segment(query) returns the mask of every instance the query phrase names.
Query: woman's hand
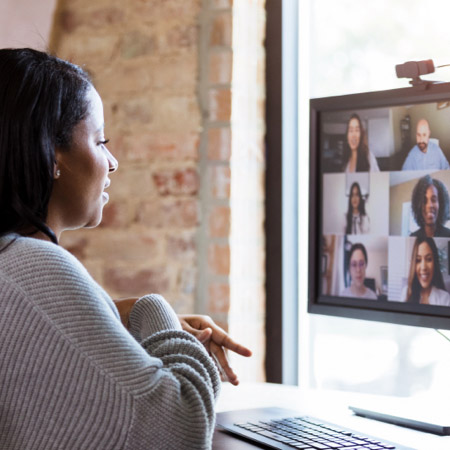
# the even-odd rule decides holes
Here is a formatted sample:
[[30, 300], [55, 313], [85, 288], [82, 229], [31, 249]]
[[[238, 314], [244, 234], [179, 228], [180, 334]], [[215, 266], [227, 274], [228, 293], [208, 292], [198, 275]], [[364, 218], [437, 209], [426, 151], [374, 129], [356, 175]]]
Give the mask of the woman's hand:
[[131, 297], [133, 298], [128, 298], [113, 300], [119, 312], [122, 324], [128, 329], [129, 329], [129, 317], [131, 310], [136, 302], [139, 298], [137, 297]]
[[178, 315], [182, 328], [194, 336], [200, 341], [215, 360], [221, 373], [223, 379], [230, 382], [234, 385], [238, 385], [239, 381], [237, 376], [232, 369], [229, 364], [226, 351], [230, 350], [247, 357], [251, 356], [251, 350], [236, 342], [208, 316], [204, 315]]

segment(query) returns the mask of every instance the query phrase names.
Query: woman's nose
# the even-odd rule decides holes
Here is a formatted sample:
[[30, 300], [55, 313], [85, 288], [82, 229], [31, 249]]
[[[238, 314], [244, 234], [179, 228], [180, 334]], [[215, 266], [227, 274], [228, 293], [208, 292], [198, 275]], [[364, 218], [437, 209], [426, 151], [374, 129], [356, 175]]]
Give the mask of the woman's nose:
[[107, 149], [108, 154], [109, 172], [115, 172], [117, 169], [119, 164], [118, 163], [118, 162], [112, 154]]

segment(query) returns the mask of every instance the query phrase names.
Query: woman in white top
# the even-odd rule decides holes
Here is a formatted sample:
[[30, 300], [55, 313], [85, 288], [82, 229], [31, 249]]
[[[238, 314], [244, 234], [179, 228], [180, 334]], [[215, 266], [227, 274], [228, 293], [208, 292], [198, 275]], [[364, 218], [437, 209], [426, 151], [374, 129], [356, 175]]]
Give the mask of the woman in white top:
[[349, 195], [348, 208], [345, 218], [346, 220], [344, 234], [367, 234], [370, 230], [370, 221], [365, 209], [365, 201], [362, 196], [360, 187], [358, 182], [354, 182], [351, 186]]
[[408, 281], [408, 285], [403, 289], [402, 296], [402, 301], [415, 303], [444, 306], [450, 306], [450, 295], [445, 289], [442, 274], [440, 270], [438, 251], [433, 238], [427, 237], [417, 237], [413, 249]]
[[359, 243], [356, 243], [351, 246], [349, 257], [349, 264], [351, 280], [350, 286], [342, 290], [341, 296], [350, 297], [354, 297], [366, 299], [377, 300], [377, 297], [375, 293], [364, 285], [368, 260], [367, 252], [363, 244]]
[[347, 140], [344, 149], [344, 169], [346, 173], [357, 172], [379, 172], [379, 168], [376, 160], [373, 154], [369, 150], [367, 140], [367, 136], [358, 113], [353, 113], [348, 121], [346, 134]]

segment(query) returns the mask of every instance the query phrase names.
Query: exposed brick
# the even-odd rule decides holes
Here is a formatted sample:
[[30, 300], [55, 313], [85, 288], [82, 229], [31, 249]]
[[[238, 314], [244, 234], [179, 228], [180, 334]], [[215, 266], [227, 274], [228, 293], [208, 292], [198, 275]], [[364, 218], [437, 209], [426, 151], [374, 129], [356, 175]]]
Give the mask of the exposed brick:
[[199, 221], [199, 211], [197, 199], [175, 199], [171, 198], [169, 199], [153, 200], [140, 203], [138, 209], [137, 218], [138, 222], [150, 227], [167, 228], [189, 228], [197, 226]]
[[175, 235], [169, 235], [167, 238], [167, 253], [170, 258], [184, 261], [189, 260], [194, 261], [196, 254], [196, 249], [195, 236], [191, 233], [183, 236]]
[[187, 168], [185, 169], [161, 171], [153, 174], [153, 179], [160, 195], [191, 195], [196, 194], [199, 186], [198, 172], [192, 168]]
[[76, 38], [66, 39], [58, 43], [56, 50], [58, 55], [70, 61], [83, 66], [89, 69], [92, 64], [95, 68], [100, 64], [104, 65], [112, 60], [115, 55], [119, 40], [119, 36], [103, 35], [97, 35], [94, 33], [84, 33]]
[[114, 104], [112, 106], [112, 112], [118, 114], [120, 118], [122, 123], [126, 125], [141, 124], [148, 124], [152, 119], [152, 104], [147, 98], [137, 97], [122, 101], [120, 105]]
[[164, 268], [136, 269], [133, 267], [127, 267], [125, 268], [109, 268], [105, 270], [104, 275], [105, 284], [107, 288], [123, 296], [142, 296], [149, 293], [165, 293], [169, 288], [169, 277]]
[[116, 173], [111, 174], [111, 184], [108, 190], [111, 201], [127, 200], [151, 196], [157, 194], [153, 183], [151, 170], [148, 166], [142, 165], [121, 165], [119, 162], [119, 168]]
[[210, 52], [209, 63], [209, 82], [212, 84], [230, 84], [232, 77], [232, 55], [233, 55], [231, 51], [222, 51], [218, 52]]
[[231, 47], [232, 43], [232, 17], [230, 12], [224, 12], [216, 14], [212, 21], [211, 27], [210, 38], [210, 46], [226, 46]]
[[193, 294], [195, 291], [197, 280], [197, 268], [190, 265], [188, 267], [184, 266], [180, 269], [177, 280], [177, 284], [181, 293], [188, 294]]
[[225, 237], [229, 236], [230, 232], [230, 207], [226, 206], [219, 206], [213, 208], [210, 214], [209, 219], [209, 233], [210, 237]]
[[71, 33], [80, 25], [79, 17], [74, 10], [64, 9], [59, 12], [55, 18], [55, 21], [59, 24], [63, 31], [67, 33]]
[[153, 77], [152, 87], [159, 89], [170, 89], [170, 92], [186, 92], [194, 95], [197, 86], [198, 76], [198, 66], [197, 53], [194, 51], [180, 53], [179, 54], [160, 57], [154, 62], [155, 68], [151, 69], [147, 68], [147, 70], [152, 72], [152, 79]]
[[210, 128], [208, 131], [208, 157], [210, 160], [223, 161], [229, 161], [231, 156], [231, 130], [228, 126], [227, 128]]
[[210, 179], [212, 194], [213, 197], [219, 199], [227, 199], [230, 197], [231, 179], [231, 170], [229, 166], [216, 166], [210, 168]]
[[154, 73], [147, 65], [143, 65], [141, 60], [125, 60], [119, 65], [115, 65], [110, 68], [108, 67], [96, 80], [96, 87], [100, 93], [105, 92], [108, 99], [118, 94], [138, 94], [139, 96], [154, 85]]
[[172, 306], [175, 311], [179, 314], [191, 314], [195, 309], [195, 301], [193, 295], [181, 295], [177, 293], [175, 294], [168, 294]]
[[177, 18], [181, 18], [186, 21], [191, 20], [195, 20], [201, 9], [201, 0], [134, 0], [133, 5], [133, 12], [138, 20], [145, 20], [153, 22], [158, 22], [163, 21], [165, 22], [173, 20]]
[[141, 160], [145, 161], [158, 160], [198, 160], [199, 133], [193, 132], [179, 133], [175, 132], [171, 133], [159, 132], [144, 132], [126, 136], [123, 140], [123, 157], [129, 160]]
[[228, 244], [223, 245], [211, 243], [208, 248], [208, 262], [209, 270], [212, 274], [219, 275], [229, 275], [230, 267], [230, 248]]
[[106, 7], [94, 9], [87, 12], [83, 10], [65, 9], [59, 13], [57, 19], [60, 23], [63, 30], [69, 33], [71, 33], [80, 27], [100, 29], [107, 26], [117, 26], [124, 22], [125, 14], [123, 9], [107, 6]]
[[133, 218], [132, 209], [128, 201], [111, 201], [103, 208], [103, 215], [100, 227], [105, 228], [121, 228], [125, 227], [129, 225], [133, 222]]
[[92, 237], [90, 244], [84, 251], [87, 258], [96, 258], [100, 255], [104, 260], [109, 261], [117, 259], [121, 261], [149, 261], [155, 259], [162, 251], [162, 245], [161, 240], [158, 234], [149, 232], [144, 232], [140, 233], [134, 232], [132, 235], [125, 231], [121, 231], [107, 232], [100, 229], [95, 231], [91, 231]]
[[201, 119], [199, 106], [197, 96], [193, 93], [190, 95], [177, 95], [164, 93], [155, 96], [154, 103], [158, 110], [158, 114], [154, 117], [153, 128], [159, 127], [162, 130], [172, 130], [175, 123], [178, 131], [199, 131], [201, 128]]
[[230, 89], [223, 89], [213, 88], [209, 90], [209, 113], [211, 121], [231, 121], [231, 100], [232, 98]]
[[183, 25], [177, 25], [169, 30], [166, 36], [162, 37], [164, 40], [160, 45], [163, 49], [167, 48], [169, 49], [174, 48], [178, 49], [192, 47], [196, 46], [198, 39], [198, 26], [195, 24]]
[[82, 260], [86, 257], [86, 250], [89, 244], [89, 239], [83, 235], [85, 234], [79, 233], [63, 233], [59, 244], [79, 259]]
[[219, 283], [211, 283], [208, 288], [208, 308], [209, 312], [213, 314], [220, 313], [228, 313], [230, 306], [230, 288], [229, 284]]
[[217, 9], [224, 9], [231, 8], [233, 4], [233, 0], [212, 0], [211, 3], [211, 7]]
[[122, 58], [129, 59], [144, 55], [155, 53], [157, 50], [157, 41], [155, 36], [146, 35], [138, 31], [131, 31], [123, 36], [121, 42], [121, 52]]

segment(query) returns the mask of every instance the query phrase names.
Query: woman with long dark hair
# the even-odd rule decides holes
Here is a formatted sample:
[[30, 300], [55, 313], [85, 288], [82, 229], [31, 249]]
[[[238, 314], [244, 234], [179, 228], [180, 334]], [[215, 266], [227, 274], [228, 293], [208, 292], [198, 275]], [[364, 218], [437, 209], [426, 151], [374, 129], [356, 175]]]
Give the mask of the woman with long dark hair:
[[429, 237], [417, 237], [414, 244], [411, 260], [408, 280], [408, 284], [403, 290], [401, 300], [412, 303], [446, 306], [450, 306], [450, 294], [446, 291], [441, 271], [440, 272], [439, 254], [434, 239]]
[[378, 164], [373, 154], [370, 152], [367, 141], [367, 136], [361, 120], [358, 114], [353, 113], [348, 120], [346, 132], [346, 139], [344, 147], [344, 153], [343, 157], [344, 165], [344, 171], [348, 173], [351, 172], [378, 172], [379, 170]]
[[362, 195], [360, 186], [358, 182], [354, 182], [351, 186], [349, 194], [348, 207], [346, 217], [345, 234], [365, 234], [370, 232], [370, 221], [365, 209], [365, 201]]
[[78, 260], [58, 244], [61, 234], [67, 230], [98, 225], [101, 220], [111, 176], [119, 165], [106, 146], [102, 101], [87, 74], [79, 67], [45, 53], [29, 49], [1, 49], [0, 54], [0, 427], [0, 449], [142, 449], [147, 448], [210, 449], [215, 420], [214, 406], [220, 380], [212, 354], [234, 385], [238, 380], [226, 361], [225, 347], [247, 356], [251, 352], [236, 343], [209, 318], [202, 316], [178, 317], [162, 296], [151, 294], [127, 302], [114, 301], [91, 277]]

